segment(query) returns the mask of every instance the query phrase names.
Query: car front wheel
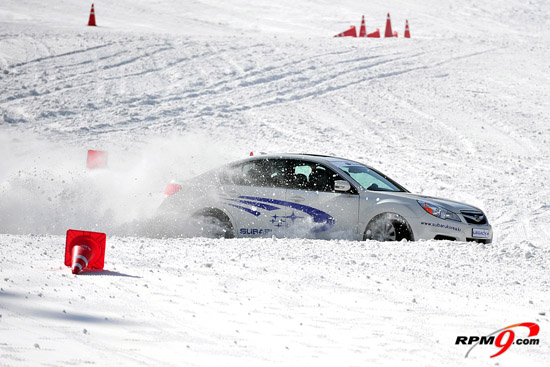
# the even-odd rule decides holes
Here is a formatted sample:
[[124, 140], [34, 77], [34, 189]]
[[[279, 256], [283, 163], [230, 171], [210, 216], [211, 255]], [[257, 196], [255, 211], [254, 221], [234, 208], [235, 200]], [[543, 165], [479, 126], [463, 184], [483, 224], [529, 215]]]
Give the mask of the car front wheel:
[[411, 241], [413, 240], [413, 236], [411, 228], [405, 219], [399, 215], [394, 213], [383, 213], [373, 218], [369, 223], [364, 234], [364, 240], [373, 240], [382, 242], [389, 241], [400, 241], [404, 239]]

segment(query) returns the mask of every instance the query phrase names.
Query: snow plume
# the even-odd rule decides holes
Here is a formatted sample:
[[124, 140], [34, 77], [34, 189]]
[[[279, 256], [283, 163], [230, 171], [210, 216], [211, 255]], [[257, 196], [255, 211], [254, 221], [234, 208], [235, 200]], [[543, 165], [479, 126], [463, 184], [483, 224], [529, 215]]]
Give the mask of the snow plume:
[[[97, 231], [105, 231], [111, 234], [130, 234], [139, 230], [139, 226], [153, 216], [164, 197], [164, 191], [169, 181], [188, 179], [244, 154], [240, 152], [231, 153], [231, 148], [213, 141], [203, 135], [191, 134], [168, 137], [155, 137], [146, 142], [138, 143], [122, 147], [114, 142], [90, 143], [77, 146], [42, 140], [33, 135], [3, 134], [0, 139], [0, 232], [16, 234], [62, 234], [69, 228]], [[88, 148], [108, 151], [108, 169], [86, 169], [86, 157]]]

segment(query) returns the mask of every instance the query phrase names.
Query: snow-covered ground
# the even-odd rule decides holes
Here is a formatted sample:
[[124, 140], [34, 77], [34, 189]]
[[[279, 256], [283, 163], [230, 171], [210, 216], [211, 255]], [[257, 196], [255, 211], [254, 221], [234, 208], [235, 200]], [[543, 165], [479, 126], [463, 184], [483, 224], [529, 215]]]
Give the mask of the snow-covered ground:
[[[86, 27], [91, 3], [75, 1], [2, 0], [0, 12], [0, 365], [280, 365], [496, 365], [547, 365], [550, 354], [549, 318], [550, 210], [550, 39], [547, 1], [423, 1], [419, 4], [395, 0], [365, 4], [355, 1], [139, 1], [95, 2], [98, 28]], [[187, 178], [246, 155], [251, 151], [320, 153], [342, 156], [372, 164], [414, 192], [460, 200], [485, 209], [496, 233], [493, 245], [429, 241], [410, 243], [323, 241], [308, 239], [217, 240], [200, 238], [149, 238], [140, 229], [161, 202], [166, 184], [173, 178]], [[63, 264], [65, 232], [69, 228], [107, 232], [106, 270], [75, 276]], [[484, 335], [519, 322], [536, 322], [540, 327], [540, 346], [515, 346], [494, 360], [495, 347], [478, 347], [464, 360], [468, 346], [454, 345], [458, 335]], [[386, 13], [391, 12], [394, 29], [402, 36], [405, 19], [411, 24], [412, 39], [353, 39], [331, 38], [366, 16], [367, 30], [384, 29]], [[85, 170], [86, 149], [109, 150], [109, 170]]]

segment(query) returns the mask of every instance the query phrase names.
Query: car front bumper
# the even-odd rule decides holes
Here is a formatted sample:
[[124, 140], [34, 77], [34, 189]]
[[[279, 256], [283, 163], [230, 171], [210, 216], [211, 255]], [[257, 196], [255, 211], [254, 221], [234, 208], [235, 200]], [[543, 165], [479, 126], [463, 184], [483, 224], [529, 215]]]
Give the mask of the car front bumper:
[[484, 243], [492, 243], [493, 233], [491, 225], [487, 224], [481, 225], [475, 225], [467, 223], [440, 219], [431, 215], [427, 214], [426, 215], [422, 215], [412, 227], [413, 232], [416, 240], [423, 239], [427, 240], [436, 239], [446, 240], [467, 241], [474, 241]]

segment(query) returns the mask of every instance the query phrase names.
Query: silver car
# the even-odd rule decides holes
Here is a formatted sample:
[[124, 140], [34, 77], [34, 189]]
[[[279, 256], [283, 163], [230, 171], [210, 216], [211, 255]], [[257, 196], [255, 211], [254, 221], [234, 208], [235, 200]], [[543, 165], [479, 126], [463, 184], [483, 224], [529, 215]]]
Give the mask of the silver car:
[[364, 164], [342, 158], [305, 154], [272, 154], [252, 157], [228, 165], [201, 175], [189, 181], [172, 185], [161, 207], [163, 217], [173, 219], [172, 223], [183, 228], [195, 227], [200, 229], [202, 235], [230, 238], [235, 237], [306, 237], [310, 238], [391, 241], [430, 239], [469, 241], [488, 243], [492, 241], [492, 229], [483, 211], [473, 206], [453, 201], [413, 194], [382, 173]]

